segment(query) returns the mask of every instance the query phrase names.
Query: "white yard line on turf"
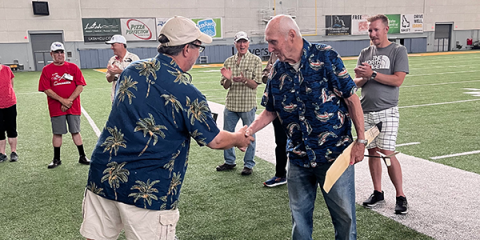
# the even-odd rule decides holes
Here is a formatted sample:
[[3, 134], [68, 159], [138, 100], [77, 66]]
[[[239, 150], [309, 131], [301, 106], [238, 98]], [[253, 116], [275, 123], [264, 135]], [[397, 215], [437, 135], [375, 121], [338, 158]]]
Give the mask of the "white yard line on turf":
[[429, 158], [435, 160], [440, 159], [454, 157], [458, 156], [462, 156], [467, 155], [476, 154], [480, 153], [480, 150], [475, 151], [467, 152], [466, 152], [454, 154], [445, 155], [441, 156], [431, 157]]
[[81, 111], [87, 119], [92, 128], [97, 136], [98, 137], [99, 137], [101, 132], [100, 131], [97, 126], [94, 122], [93, 120], [82, 106], [81, 109]]
[[416, 145], [421, 143], [419, 142], [413, 142], [409, 143], [397, 144], [396, 147], [407, 146], [412, 145]]
[[433, 73], [429, 74], [411, 74], [407, 75], [408, 78], [412, 77], [423, 76], [438, 75], [451, 74], [466, 73], [479, 72], [480, 70], [471, 70], [469, 71], [464, 71], [448, 72]]
[[470, 81], [453, 82], [439, 83], [429, 84], [425, 84], [413, 85], [401, 86], [401, 88], [414, 87], [432, 86], [443, 85], [454, 84], [475, 82], [479, 82], [480, 80], [472, 80]]
[[418, 105], [404, 106], [398, 107], [399, 109], [404, 108], [414, 108], [428, 106], [443, 105], [448, 104], [461, 103], [466, 102], [479, 101], [480, 99], [474, 99], [470, 100], [466, 100], [450, 102], [436, 103], [428, 104]]

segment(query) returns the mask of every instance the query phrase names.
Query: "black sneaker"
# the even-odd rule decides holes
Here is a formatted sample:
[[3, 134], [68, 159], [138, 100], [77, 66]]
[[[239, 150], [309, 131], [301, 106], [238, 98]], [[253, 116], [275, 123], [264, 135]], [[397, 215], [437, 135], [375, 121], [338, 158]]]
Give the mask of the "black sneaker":
[[7, 155], [0, 153], [0, 163], [6, 161], [7, 159]]
[[79, 161], [80, 164], [89, 165], [91, 161], [85, 156], [80, 156]]
[[57, 166], [61, 165], [61, 160], [57, 159], [53, 159], [53, 161], [48, 165], [48, 169], [52, 169], [57, 167]]
[[363, 206], [367, 208], [370, 208], [375, 206], [379, 203], [383, 203], [384, 201], [384, 193], [383, 191], [381, 192], [374, 190], [373, 194], [371, 194], [369, 198], [367, 200], [363, 202]]
[[408, 203], [406, 197], [402, 196], [398, 196], [400, 197], [396, 197], [395, 214], [404, 214], [408, 213]]
[[246, 175], [251, 175], [253, 171], [254, 170], [250, 168], [244, 167], [241, 173], [241, 175], [248, 176]]
[[224, 163], [224, 164], [217, 166], [216, 169], [217, 171], [221, 171], [230, 170], [234, 168], [235, 168], [236, 164], [232, 164], [234, 165]]
[[12, 152], [10, 156], [10, 162], [14, 162], [18, 161], [18, 156], [16, 152]]

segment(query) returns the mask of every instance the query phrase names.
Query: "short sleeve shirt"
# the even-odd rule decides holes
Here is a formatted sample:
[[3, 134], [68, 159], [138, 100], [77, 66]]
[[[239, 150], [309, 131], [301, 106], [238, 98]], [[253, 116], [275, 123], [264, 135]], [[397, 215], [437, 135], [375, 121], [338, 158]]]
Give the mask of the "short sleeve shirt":
[[[391, 43], [390, 45], [384, 48], [377, 48], [376, 46], [372, 45], [362, 50], [358, 59], [357, 65], [361, 65], [364, 61], [371, 65], [373, 70], [386, 75], [392, 75], [396, 72], [402, 72], [409, 73], [408, 53], [405, 47], [396, 43]], [[384, 110], [398, 105], [399, 95], [399, 87], [391, 86], [383, 84], [374, 80], [372, 81], [368, 81], [363, 85], [361, 93], [361, 103], [364, 112], [372, 112]]]
[[[52, 63], [45, 66], [42, 70], [38, 90], [43, 92], [48, 89], [52, 90], [58, 95], [63, 98], [69, 98], [78, 85], [87, 85], [81, 71], [76, 64], [65, 62], [60, 66], [55, 65]], [[81, 110], [80, 95], [73, 102], [72, 106], [65, 112], [61, 112], [62, 103], [47, 96], [48, 102], [50, 117], [60, 116], [69, 114], [74, 115], [81, 115]]]
[[344, 100], [355, 94], [356, 86], [347, 71], [338, 53], [329, 46], [324, 44], [311, 44], [304, 39], [303, 52], [298, 72], [289, 63], [279, 62], [275, 63], [262, 100], [262, 105], [266, 107], [266, 111], [276, 112], [287, 134], [287, 152], [290, 163], [304, 167], [315, 167], [319, 164], [326, 164], [335, 160], [352, 141], [351, 124], [347, 106]]
[[[248, 112], [257, 106], [256, 94], [257, 88], [253, 89], [240, 82], [233, 82], [233, 80], [227, 94], [225, 107], [230, 111], [235, 112]], [[224, 67], [232, 69], [232, 76], [241, 76], [241, 73], [248, 79], [254, 80], [258, 84], [262, 84], [262, 62], [259, 57], [247, 51], [247, 52], [242, 58], [239, 64], [237, 66], [238, 53], [228, 58], [224, 63]], [[222, 75], [221, 84], [226, 80]]]
[[187, 73], [183, 72], [173, 59], [166, 55], [160, 54], [154, 58], [137, 61], [129, 65], [122, 73], [118, 81], [118, 90], [109, 117], [92, 154], [87, 189], [105, 198], [147, 209], [158, 210], [176, 209], [180, 192], [188, 164], [188, 156], [191, 137], [201, 146], [205, 146], [215, 138], [219, 132], [211, 113], [204, 95], [191, 84], [191, 76]]
[[16, 97], [12, 84], [12, 80], [14, 77], [14, 75], [11, 70], [10, 67], [4, 65], [0, 65], [0, 109], [8, 108], [16, 104]]
[[[127, 66], [133, 62], [140, 60], [138, 56], [135, 54], [131, 53], [127, 51], [123, 59], [119, 59], [118, 56], [112, 56], [108, 62], [107, 66], [109, 66], [113, 65], [117, 66], [122, 70], [124, 70]], [[116, 85], [117, 81], [113, 81], [112, 84], [112, 88], [111, 97], [112, 103], [114, 98]]]

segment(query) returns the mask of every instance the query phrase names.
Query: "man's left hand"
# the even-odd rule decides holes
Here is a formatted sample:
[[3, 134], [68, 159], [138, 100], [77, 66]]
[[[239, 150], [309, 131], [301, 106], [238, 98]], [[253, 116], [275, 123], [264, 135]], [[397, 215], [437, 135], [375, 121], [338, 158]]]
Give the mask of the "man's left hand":
[[352, 149], [350, 157], [350, 165], [360, 162], [364, 159], [365, 145], [356, 141], [355, 141], [353, 146]]
[[243, 83], [247, 80], [246, 79], [243, 74], [244, 73], [240, 73], [240, 76], [238, 77], [233, 77], [233, 81], [235, 82], [239, 82]]
[[107, 71], [112, 75], [121, 74], [122, 72], [122, 70], [116, 65], [108, 65], [107, 67]]

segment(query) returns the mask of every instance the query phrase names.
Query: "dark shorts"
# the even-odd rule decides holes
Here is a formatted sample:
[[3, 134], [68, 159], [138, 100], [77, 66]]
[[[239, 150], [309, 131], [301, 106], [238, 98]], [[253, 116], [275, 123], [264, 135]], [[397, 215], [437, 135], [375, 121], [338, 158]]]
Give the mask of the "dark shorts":
[[[16, 122], [17, 112], [16, 108], [16, 104], [12, 106], [7, 108], [0, 109], [0, 140], [5, 140], [7, 135], [8, 138], [16, 138], [18, 134], [17, 133], [16, 129], [17, 127]], [[5, 136], [5, 132], [7, 133]]]
[[51, 120], [52, 126], [52, 130], [53, 134], [66, 134], [67, 132], [67, 122], [68, 124], [68, 129], [70, 133], [79, 133], [80, 131], [80, 115], [64, 115], [62, 116], [52, 117]]

